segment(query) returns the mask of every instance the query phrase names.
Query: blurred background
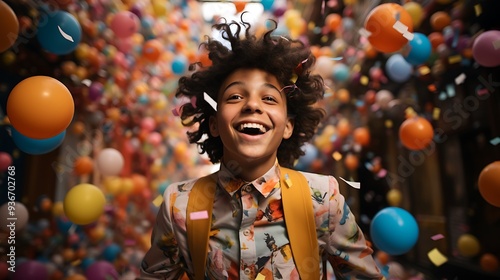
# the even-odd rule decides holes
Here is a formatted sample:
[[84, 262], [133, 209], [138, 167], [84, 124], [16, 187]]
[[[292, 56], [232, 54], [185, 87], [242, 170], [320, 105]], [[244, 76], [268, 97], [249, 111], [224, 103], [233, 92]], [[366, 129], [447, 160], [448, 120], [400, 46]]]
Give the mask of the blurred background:
[[[332, 175], [361, 185], [359, 190], [340, 180], [341, 189], [367, 238], [376, 250], [374, 256], [387, 279], [500, 279], [500, 66], [500, 0], [441, 0], [401, 1], [335, 0], [252, 0], [248, 1], [182, 0], [0, 0], [0, 199], [1, 233], [0, 279], [135, 279], [144, 252], [150, 247], [151, 231], [163, 191], [170, 183], [207, 174], [219, 169], [187, 141], [185, 129], [175, 111], [190, 100], [176, 99], [174, 95], [179, 77], [190, 74], [189, 64], [197, 62], [210, 66], [208, 55], [198, 48], [207, 35], [224, 40], [210, 26], [222, 18], [239, 21], [242, 12], [256, 34], [261, 34], [278, 23], [274, 34], [292, 37], [309, 45], [317, 60], [314, 72], [324, 77], [327, 88], [321, 105], [328, 113], [312, 141], [304, 146], [304, 155], [296, 162], [295, 169]], [[14, 216], [15, 228], [9, 226]], [[14, 265], [17, 273], [8, 272]]]

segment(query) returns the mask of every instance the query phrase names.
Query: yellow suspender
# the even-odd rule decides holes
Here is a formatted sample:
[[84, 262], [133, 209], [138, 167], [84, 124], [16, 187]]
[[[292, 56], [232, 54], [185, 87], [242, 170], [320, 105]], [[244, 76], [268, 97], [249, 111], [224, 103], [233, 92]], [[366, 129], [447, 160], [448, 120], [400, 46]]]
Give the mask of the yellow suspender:
[[[316, 228], [311, 196], [309, 186], [304, 176], [297, 171], [280, 167], [282, 200], [284, 212], [284, 216], [293, 257], [301, 279], [304, 280], [316, 280], [320, 279], [319, 264], [319, 250], [317, 241]], [[187, 222], [187, 239], [189, 251], [192, 259], [195, 280], [204, 280], [209, 234], [211, 227], [211, 223], [213, 204], [216, 186], [215, 179], [210, 175], [199, 179], [192, 188], [188, 202], [186, 224]], [[190, 220], [191, 213], [207, 210], [208, 215], [208, 219], [200, 219]], [[201, 250], [205, 247], [205, 251]]]

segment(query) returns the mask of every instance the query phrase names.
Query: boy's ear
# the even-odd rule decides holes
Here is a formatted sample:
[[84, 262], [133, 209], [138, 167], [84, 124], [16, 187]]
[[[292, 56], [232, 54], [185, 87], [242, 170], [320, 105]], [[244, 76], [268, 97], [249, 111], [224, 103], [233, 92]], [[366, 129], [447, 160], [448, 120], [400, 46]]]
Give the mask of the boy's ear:
[[212, 115], [212, 116], [209, 117], [209, 125], [210, 133], [212, 137], [218, 137], [220, 135], [218, 129], [217, 125], [217, 121], [216, 117]]
[[285, 128], [283, 137], [284, 139], [288, 139], [292, 136], [294, 127], [294, 119], [290, 117], [287, 118], [287, 123], [285, 124]]

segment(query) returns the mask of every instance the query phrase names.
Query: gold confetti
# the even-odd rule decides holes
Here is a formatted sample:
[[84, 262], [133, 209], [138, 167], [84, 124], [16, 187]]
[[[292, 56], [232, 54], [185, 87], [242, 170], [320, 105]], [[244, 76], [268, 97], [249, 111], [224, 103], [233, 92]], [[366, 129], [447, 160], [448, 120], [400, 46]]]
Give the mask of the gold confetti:
[[433, 118], [434, 120], [438, 120], [440, 115], [441, 109], [437, 107], [436, 106], [433, 110]]
[[394, 123], [390, 120], [386, 120], [385, 123], [384, 122], [386, 128], [392, 128], [393, 124]]
[[152, 202], [156, 207], [159, 207], [163, 201], [163, 199], [162, 195], [158, 195]]
[[482, 12], [482, 8], [480, 4], [476, 4], [474, 7], [476, 17], [477, 16], [479, 16]]
[[451, 56], [448, 58], [448, 62], [451, 64], [457, 63], [461, 61], [462, 59], [463, 58], [459, 55], [453, 55], [455, 56]]
[[427, 253], [428, 257], [433, 264], [437, 266], [440, 266], [448, 261], [447, 257], [442, 254], [437, 248], [435, 248]]
[[288, 175], [289, 174], [285, 174], [285, 180], [284, 180], [286, 185], [287, 185], [288, 188], [290, 188], [294, 185], [293, 184]]
[[265, 280], [265, 276], [263, 274], [259, 273], [255, 279], [256, 280]]
[[423, 66], [418, 69], [420, 74], [421, 75], [423, 76], [429, 74], [431, 72], [429, 67], [425, 66]]
[[332, 155], [332, 156], [336, 161], [340, 161], [342, 158], [342, 154], [337, 151], [335, 151]]
[[406, 118], [411, 118], [416, 116], [417, 114], [412, 107], [408, 107], [405, 111]]
[[363, 75], [362, 77], [361, 75], [360, 82], [362, 85], [367, 85], [369, 81], [369, 78], [368, 77]]

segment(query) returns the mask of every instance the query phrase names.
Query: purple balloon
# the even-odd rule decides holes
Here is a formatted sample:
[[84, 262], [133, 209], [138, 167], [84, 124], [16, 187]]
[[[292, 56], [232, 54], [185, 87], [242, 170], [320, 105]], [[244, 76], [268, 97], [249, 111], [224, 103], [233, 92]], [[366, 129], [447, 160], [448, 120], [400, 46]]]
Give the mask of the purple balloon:
[[119, 275], [118, 273], [112, 264], [106, 261], [94, 261], [86, 270], [85, 275], [88, 279], [89, 280], [110, 280], [112, 279], [117, 280], [119, 279]]
[[13, 280], [24, 280], [28, 279], [47, 280], [49, 279], [49, 274], [47, 269], [45, 265], [37, 261], [30, 260], [23, 262], [16, 267], [16, 270], [13, 275]]
[[101, 82], [94, 82], [89, 86], [88, 96], [91, 101], [95, 101], [99, 100], [102, 96], [103, 95], [104, 87]]
[[500, 65], [500, 31], [495, 30], [491, 30], [483, 33], [478, 36], [474, 41], [472, 48], [473, 56], [476, 62], [480, 65], [486, 67], [495, 67]]

